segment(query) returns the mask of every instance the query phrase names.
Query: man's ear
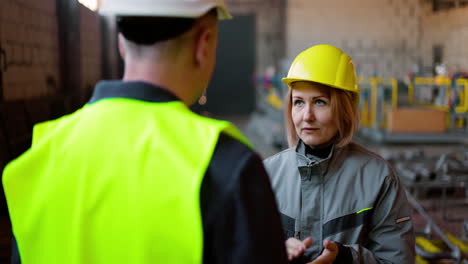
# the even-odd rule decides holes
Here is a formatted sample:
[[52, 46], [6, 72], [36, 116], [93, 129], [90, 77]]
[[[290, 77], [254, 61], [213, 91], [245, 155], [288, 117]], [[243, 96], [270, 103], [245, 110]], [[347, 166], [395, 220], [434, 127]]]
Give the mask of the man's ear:
[[196, 38], [195, 45], [195, 62], [197, 66], [204, 66], [208, 61], [212, 47], [215, 35], [213, 29], [208, 27], [204, 27], [200, 29], [199, 33]]
[[123, 61], [124, 59], [125, 61], [125, 56], [126, 52], [125, 54], [124, 35], [123, 37], [122, 33], [118, 33], [118, 50], [120, 55]]

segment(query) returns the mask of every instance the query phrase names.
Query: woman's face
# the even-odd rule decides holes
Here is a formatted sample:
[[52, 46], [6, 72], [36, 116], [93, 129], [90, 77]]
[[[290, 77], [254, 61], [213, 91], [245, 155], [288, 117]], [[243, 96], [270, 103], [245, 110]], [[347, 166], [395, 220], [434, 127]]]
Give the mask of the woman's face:
[[338, 129], [334, 121], [330, 100], [329, 88], [323, 86], [312, 82], [297, 82], [292, 84], [292, 106], [291, 113], [296, 132], [300, 139], [306, 144], [310, 146], [317, 146], [328, 142], [337, 134]]

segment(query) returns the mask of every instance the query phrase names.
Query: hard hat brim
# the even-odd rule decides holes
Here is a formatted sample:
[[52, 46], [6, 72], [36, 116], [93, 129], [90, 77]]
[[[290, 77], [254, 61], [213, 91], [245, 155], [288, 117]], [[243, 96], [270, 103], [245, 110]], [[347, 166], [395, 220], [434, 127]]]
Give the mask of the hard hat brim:
[[342, 86], [332, 85], [327, 83], [323, 83], [318, 81], [306, 79], [296, 78], [292, 78], [284, 77], [286, 78], [282, 78], [281, 81], [286, 84], [289, 88], [291, 88], [291, 84], [295, 82], [302, 82], [300, 81], [307, 82], [312, 82], [320, 84], [326, 86], [338, 89], [349, 91], [356, 93], [359, 93], [359, 87], [356, 85], [355, 89], [350, 89], [346, 87]]
[[197, 18], [202, 16], [212, 9], [216, 8], [219, 21], [222, 20], [232, 19], [232, 15], [228, 11], [224, 4], [220, 4], [208, 3], [200, 5], [193, 3], [193, 7], [188, 7], [186, 2], [184, 7], [174, 3], [170, 6], [163, 8], [155, 3], [153, 3], [144, 8], [138, 5], [133, 4], [129, 4], [126, 2], [119, 2], [111, 5], [109, 4], [100, 6], [99, 11], [101, 15], [141, 16], [158, 17], [169, 17], [192, 18]]
[[218, 20], [229, 20], [233, 18], [233, 17], [229, 12], [225, 6], [218, 6], [217, 9], [218, 16]]

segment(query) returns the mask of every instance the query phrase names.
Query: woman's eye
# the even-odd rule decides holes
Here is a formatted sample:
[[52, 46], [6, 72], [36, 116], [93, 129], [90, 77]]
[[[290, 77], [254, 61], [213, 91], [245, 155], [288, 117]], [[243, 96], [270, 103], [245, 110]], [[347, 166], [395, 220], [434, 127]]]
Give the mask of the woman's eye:
[[326, 101], [319, 99], [318, 98], [315, 102], [316, 105], [325, 105], [328, 103]]
[[298, 106], [303, 104], [304, 102], [301, 100], [294, 100], [293, 103], [294, 106]]

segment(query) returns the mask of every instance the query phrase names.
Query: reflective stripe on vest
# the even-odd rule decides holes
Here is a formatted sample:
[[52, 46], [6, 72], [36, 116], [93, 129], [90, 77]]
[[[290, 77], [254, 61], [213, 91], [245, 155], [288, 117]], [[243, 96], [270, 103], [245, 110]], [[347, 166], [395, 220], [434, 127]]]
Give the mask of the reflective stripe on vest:
[[199, 200], [200, 185], [208, 166], [221, 131], [249, 144], [230, 123], [201, 117], [191, 112], [181, 102], [153, 103], [121, 98], [113, 98], [99, 101], [83, 108], [71, 115], [35, 126], [32, 148], [8, 165], [4, 172], [3, 183], [12, 222], [14, 234], [17, 240], [22, 263], [202, 263], [203, 237]]

